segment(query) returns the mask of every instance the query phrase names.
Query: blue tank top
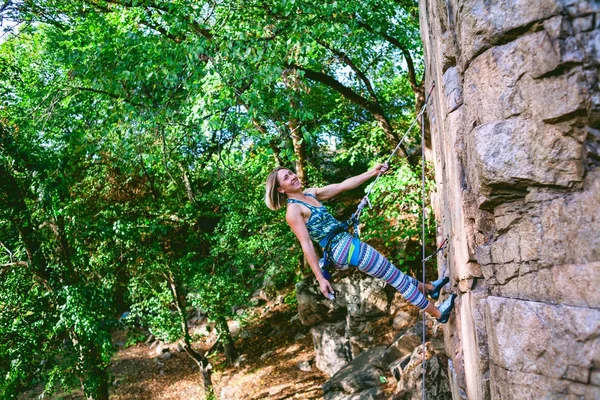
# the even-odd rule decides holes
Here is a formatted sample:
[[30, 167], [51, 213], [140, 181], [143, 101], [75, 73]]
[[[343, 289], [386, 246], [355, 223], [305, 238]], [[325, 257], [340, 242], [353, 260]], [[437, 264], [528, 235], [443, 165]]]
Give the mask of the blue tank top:
[[[301, 204], [307, 207], [312, 212], [306, 224], [307, 230], [312, 240], [318, 242], [321, 247], [326, 247], [326, 238], [329, 233], [340, 225], [340, 222], [332, 216], [319, 200], [320, 208], [300, 200], [292, 199], [288, 199], [286, 203], [292, 203]], [[344, 232], [341, 232], [332, 239], [332, 243], [335, 243]], [[307, 193], [303, 193], [306, 195], [318, 200], [313, 194]]]

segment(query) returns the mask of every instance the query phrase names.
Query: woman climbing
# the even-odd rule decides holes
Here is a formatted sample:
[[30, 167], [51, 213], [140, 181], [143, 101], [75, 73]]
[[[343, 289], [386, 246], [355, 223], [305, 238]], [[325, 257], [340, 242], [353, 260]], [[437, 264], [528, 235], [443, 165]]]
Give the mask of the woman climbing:
[[382, 279], [399, 291], [406, 300], [427, 312], [442, 323], [447, 322], [453, 308], [456, 295], [452, 294], [439, 308], [428, 301], [424, 293], [436, 301], [443, 286], [450, 280], [446, 277], [433, 282], [424, 284], [400, 271], [371, 246], [356, 239], [346, 231], [339, 230], [341, 223], [333, 217], [321, 203], [345, 191], [353, 189], [380, 173], [386, 172], [388, 168], [387, 164], [379, 164], [367, 172], [347, 179], [340, 183], [328, 185], [320, 188], [309, 188], [303, 192], [301, 182], [292, 171], [284, 167], [278, 167], [269, 174], [266, 184], [265, 204], [272, 210], [277, 210], [287, 203], [286, 220], [300, 242], [305, 257], [319, 283], [320, 289], [324, 296], [333, 299], [334, 291], [330, 283], [325, 277], [319, 265], [318, 257], [312, 241], [318, 242], [336, 267], [343, 268], [349, 265], [358, 267], [362, 271], [374, 277]]

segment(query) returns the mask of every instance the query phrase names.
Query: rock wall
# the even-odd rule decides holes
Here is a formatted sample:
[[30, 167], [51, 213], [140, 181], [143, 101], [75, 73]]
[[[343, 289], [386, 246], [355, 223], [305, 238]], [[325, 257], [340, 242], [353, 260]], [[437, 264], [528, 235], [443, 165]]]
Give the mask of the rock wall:
[[434, 163], [437, 187], [433, 200], [440, 238], [450, 236], [449, 250], [437, 260], [451, 278], [453, 291], [460, 294], [455, 315], [444, 328], [446, 352], [451, 359], [448, 367], [454, 399], [600, 399], [600, 182], [600, 2], [583, 0], [420, 0], [421, 33], [426, 61], [426, 91], [436, 82], [428, 112], [432, 144], [429, 160]]

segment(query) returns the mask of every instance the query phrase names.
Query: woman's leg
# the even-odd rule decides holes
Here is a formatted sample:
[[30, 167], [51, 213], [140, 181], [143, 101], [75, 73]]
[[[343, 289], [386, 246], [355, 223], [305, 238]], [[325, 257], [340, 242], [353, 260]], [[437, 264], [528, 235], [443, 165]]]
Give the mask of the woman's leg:
[[360, 243], [358, 268], [371, 276], [382, 279], [399, 291], [405, 299], [421, 309], [428, 310], [437, 309], [424, 295], [419, 289], [420, 282], [416, 279], [403, 273], [399, 270], [388, 260], [376, 250], [368, 244], [362, 242]]
[[[432, 304], [427, 299], [419, 289], [419, 286], [423, 286], [419, 281], [401, 272], [382, 255], [369, 245], [360, 241], [359, 248], [353, 251], [359, 251], [358, 263], [357, 268], [371, 276], [382, 279], [399, 291], [406, 300], [436, 317], [439, 317], [439, 310]], [[349, 258], [349, 253], [352, 247], [352, 235], [347, 235], [336, 244], [332, 251], [333, 261], [339, 265], [346, 265]]]
[[426, 283], [418, 282], [418, 288], [421, 293], [425, 294], [430, 291], [434, 289], [434, 286], [430, 283]]

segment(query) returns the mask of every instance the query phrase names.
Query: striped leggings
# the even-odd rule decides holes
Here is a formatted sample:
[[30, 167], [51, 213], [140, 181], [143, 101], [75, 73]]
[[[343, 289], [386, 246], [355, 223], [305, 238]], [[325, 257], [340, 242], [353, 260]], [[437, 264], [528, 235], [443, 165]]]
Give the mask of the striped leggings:
[[376, 278], [382, 279], [390, 285], [397, 289], [406, 300], [421, 309], [425, 309], [429, 305], [429, 301], [418, 289], [419, 281], [412, 277], [408, 276], [399, 270], [389, 261], [375, 249], [369, 245], [361, 241], [358, 249], [352, 247], [352, 235], [346, 233], [334, 246], [331, 250], [331, 258], [336, 267], [340, 268], [344, 268], [349, 265], [350, 251], [359, 252], [358, 259], [358, 269]]

